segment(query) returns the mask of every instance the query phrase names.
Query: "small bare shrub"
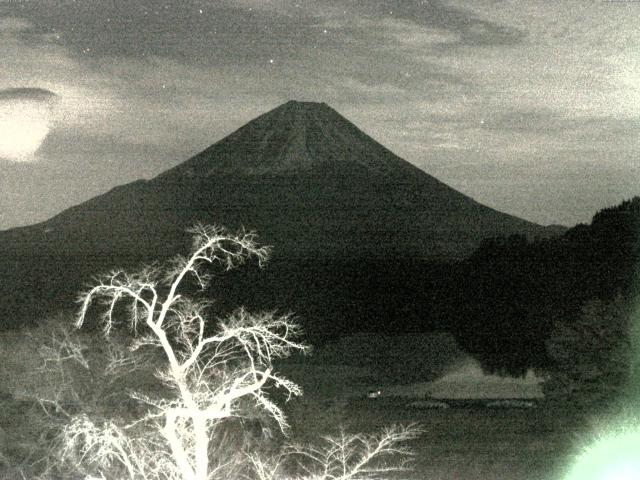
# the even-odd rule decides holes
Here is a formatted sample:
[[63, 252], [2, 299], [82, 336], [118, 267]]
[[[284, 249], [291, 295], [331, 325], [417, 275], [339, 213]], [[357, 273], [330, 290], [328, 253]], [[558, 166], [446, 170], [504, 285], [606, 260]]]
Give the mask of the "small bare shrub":
[[390, 474], [408, 470], [411, 452], [405, 443], [416, 438], [423, 432], [415, 425], [404, 426], [393, 426], [385, 428], [380, 433], [371, 435], [357, 434], [349, 434], [342, 431], [336, 435], [324, 436], [320, 444], [314, 446], [304, 445], [292, 445], [281, 455], [268, 461], [252, 455], [251, 459], [259, 480], [270, 480], [295, 478], [301, 480], [371, 480], [388, 478]]

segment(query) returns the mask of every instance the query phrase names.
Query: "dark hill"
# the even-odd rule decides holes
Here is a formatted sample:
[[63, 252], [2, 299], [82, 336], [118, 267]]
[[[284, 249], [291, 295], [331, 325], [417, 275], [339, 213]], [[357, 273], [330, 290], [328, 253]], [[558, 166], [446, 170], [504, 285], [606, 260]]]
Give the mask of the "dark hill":
[[[383, 289], [388, 263], [397, 265], [464, 258], [486, 238], [501, 235], [521, 234], [544, 237], [557, 232], [483, 206], [394, 155], [324, 103], [288, 102], [254, 120], [192, 158], [149, 181], [136, 181], [69, 209], [41, 224], [0, 232], [1, 276], [0, 297], [15, 317], [41, 315], [53, 306], [63, 306], [89, 275], [117, 265], [129, 265], [166, 257], [186, 250], [190, 240], [183, 230], [196, 222], [215, 223], [234, 229], [243, 226], [258, 231], [262, 243], [273, 245], [276, 270], [298, 275], [301, 268], [309, 272], [309, 288], [317, 293], [317, 302], [333, 288], [342, 266], [327, 269], [326, 265], [351, 264], [346, 278], [380, 274], [378, 282]], [[341, 288], [345, 303], [352, 306], [363, 300], [351, 298], [349, 291], [356, 284], [347, 282]], [[323, 265], [324, 274], [317, 273], [318, 265]], [[283, 299], [295, 295], [290, 290]]]
[[461, 347], [476, 357], [488, 371], [521, 374], [531, 367], [549, 368], [550, 362], [545, 345], [556, 323], [574, 323], [581, 317], [584, 306], [594, 300], [610, 303], [620, 296], [633, 305], [640, 293], [640, 196], [605, 209], [595, 214], [590, 225], [579, 224], [558, 237], [529, 241], [521, 236], [487, 240], [468, 258], [452, 267], [447, 279], [438, 286], [438, 293], [432, 293], [431, 297], [446, 318], [440, 320], [451, 328]]

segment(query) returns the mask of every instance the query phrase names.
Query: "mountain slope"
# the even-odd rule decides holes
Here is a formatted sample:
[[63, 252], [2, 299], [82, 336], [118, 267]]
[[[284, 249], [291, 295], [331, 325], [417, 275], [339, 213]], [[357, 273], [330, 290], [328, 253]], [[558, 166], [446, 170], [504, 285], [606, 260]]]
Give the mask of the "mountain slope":
[[[7, 260], [0, 268], [5, 282], [0, 288], [0, 295], [18, 308], [23, 302], [49, 304], [65, 300], [84, 278], [106, 268], [162, 258], [187, 250], [190, 239], [184, 230], [196, 222], [215, 223], [234, 228], [256, 229], [262, 242], [273, 246], [276, 262], [336, 262], [340, 259], [404, 259], [415, 262], [437, 259], [457, 259], [466, 256], [486, 237], [519, 233], [531, 236], [548, 236], [548, 229], [486, 207], [453, 189], [393, 154], [325, 104], [290, 101], [254, 120], [192, 158], [149, 181], [139, 181], [128, 184], [65, 211], [47, 221], [31, 226], [0, 232], [0, 254]], [[34, 288], [38, 289], [38, 299], [30, 298]], [[16, 296], [15, 289], [24, 290]]]

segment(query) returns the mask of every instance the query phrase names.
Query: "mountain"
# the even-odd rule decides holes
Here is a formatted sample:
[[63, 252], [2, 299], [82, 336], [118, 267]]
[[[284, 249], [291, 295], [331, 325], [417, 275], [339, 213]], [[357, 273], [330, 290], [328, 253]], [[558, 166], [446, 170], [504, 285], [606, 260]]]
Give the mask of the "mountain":
[[[90, 275], [117, 265], [130, 265], [162, 258], [187, 250], [190, 240], [184, 229], [198, 222], [222, 224], [233, 230], [240, 227], [258, 231], [262, 243], [272, 245], [278, 271], [299, 274], [299, 269], [314, 265], [305, 281], [319, 292], [317, 301], [339, 282], [348, 291], [355, 285], [337, 275], [344, 264], [357, 265], [357, 277], [369, 277], [377, 267], [381, 278], [377, 280], [383, 290], [388, 265], [413, 265], [427, 262], [460, 259], [471, 253], [485, 238], [502, 235], [523, 234], [529, 237], [545, 237], [559, 232], [557, 228], [546, 228], [486, 207], [451, 188], [392, 153], [324, 103], [290, 101], [269, 111], [185, 162], [148, 181], [140, 180], [117, 188], [67, 210], [40, 224], [0, 232], [0, 254], [4, 260], [0, 273], [6, 281], [0, 286], [0, 296], [13, 315], [42, 315], [54, 305], [63, 305]], [[347, 292], [341, 292], [347, 305], [355, 304]]]

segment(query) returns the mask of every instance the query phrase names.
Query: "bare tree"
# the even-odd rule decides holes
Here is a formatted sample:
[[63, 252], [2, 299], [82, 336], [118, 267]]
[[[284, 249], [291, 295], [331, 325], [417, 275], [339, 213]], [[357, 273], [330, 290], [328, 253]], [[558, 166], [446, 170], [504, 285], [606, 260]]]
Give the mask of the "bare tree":
[[320, 445], [290, 445], [282, 455], [267, 459], [255, 455], [250, 457], [259, 480], [276, 480], [284, 478], [287, 468], [291, 469], [291, 462], [299, 473], [298, 477], [302, 480], [371, 480], [388, 478], [390, 474], [406, 471], [412, 452], [403, 444], [418, 437], [423, 432], [416, 424], [406, 426], [393, 426], [385, 428], [379, 433], [371, 435], [357, 434], [349, 434], [342, 431], [337, 435], [323, 437]]
[[[128, 478], [132, 480], [208, 480], [246, 476], [264, 478], [286, 478], [280, 456], [268, 457], [249, 452], [221, 453], [219, 427], [231, 417], [243, 417], [251, 407], [262, 412], [285, 433], [288, 426], [283, 410], [267, 395], [269, 386], [282, 389], [288, 398], [302, 393], [300, 387], [274, 371], [273, 360], [309, 348], [297, 340], [301, 330], [289, 315], [278, 315], [272, 312], [253, 314], [242, 308], [221, 319], [211, 329], [209, 302], [189, 298], [184, 292], [189, 284], [203, 290], [210, 284], [213, 269], [230, 270], [251, 257], [261, 264], [268, 259], [268, 249], [257, 245], [252, 233], [231, 234], [221, 228], [199, 225], [192, 229], [194, 240], [189, 257], [177, 256], [165, 265], [149, 265], [133, 273], [117, 270], [97, 278], [94, 285], [81, 295], [76, 325], [79, 329], [92, 319], [96, 302], [100, 314], [97, 321], [105, 336], [97, 379], [89, 382], [89, 389], [100, 392], [98, 397], [110, 395], [95, 382], [111, 382], [110, 393], [122, 385], [116, 380], [153, 369], [157, 387], [145, 390], [136, 387], [126, 394], [144, 409], [139, 415], [111, 415], [104, 409], [90, 408], [99, 398], [81, 402], [76, 390], [63, 388], [70, 382], [66, 367], [93, 371], [88, 356], [92, 349], [63, 334], [53, 336], [41, 352], [45, 367], [60, 379], [60, 388], [49, 388], [49, 396], [39, 392], [38, 398], [45, 412], [66, 418], [54, 451], [68, 469], [68, 478], [79, 473], [86, 479]], [[389, 428], [378, 436], [346, 435], [325, 438], [322, 447], [291, 447], [281, 453], [288, 459], [296, 458], [300, 478], [349, 479], [380, 478], [389, 472], [403, 468], [404, 462], [389, 466], [376, 461], [389, 455], [409, 453], [399, 444], [416, 436], [417, 428]]]
[[[199, 225], [192, 229], [194, 240], [189, 257], [176, 256], [164, 270], [155, 264], [134, 273], [114, 271], [97, 279], [97, 284], [81, 296], [77, 327], [84, 325], [92, 302], [100, 301], [103, 309], [100, 320], [104, 334], [108, 337], [117, 325], [120, 302], [128, 306], [125, 320], [135, 337], [129, 349], [132, 356], [142, 349], [155, 348], [162, 352], [164, 363], [156, 372], [157, 379], [174, 395], [154, 397], [138, 392], [132, 392], [132, 397], [150, 407], [147, 415], [132, 423], [121, 425], [109, 420], [97, 422], [85, 415], [74, 416], [65, 429], [63, 456], [76, 463], [90, 465], [93, 472], [105, 472], [116, 467], [124, 471], [129, 478], [162, 478], [200, 480], [212, 478], [220, 463], [211, 462], [209, 455], [213, 427], [223, 419], [243, 414], [238, 406], [241, 399], [250, 398], [285, 430], [287, 425], [283, 412], [266, 394], [265, 386], [269, 383], [285, 390], [288, 395], [300, 395], [299, 386], [273, 372], [272, 359], [308, 348], [296, 340], [300, 327], [288, 316], [271, 312], [256, 314], [240, 309], [218, 323], [216, 333], [207, 336], [207, 302], [190, 300], [179, 291], [189, 276], [203, 290], [209, 283], [212, 274], [203, 267], [217, 265], [228, 271], [253, 256], [262, 264], [268, 259], [268, 249], [258, 246], [252, 233], [230, 234], [221, 228]], [[133, 363], [129, 356], [111, 356], [112, 369], [129, 368]], [[147, 427], [143, 436], [134, 434], [143, 423], [162, 435], [149, 436]]]

